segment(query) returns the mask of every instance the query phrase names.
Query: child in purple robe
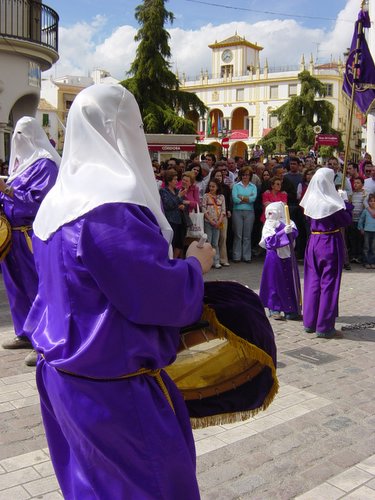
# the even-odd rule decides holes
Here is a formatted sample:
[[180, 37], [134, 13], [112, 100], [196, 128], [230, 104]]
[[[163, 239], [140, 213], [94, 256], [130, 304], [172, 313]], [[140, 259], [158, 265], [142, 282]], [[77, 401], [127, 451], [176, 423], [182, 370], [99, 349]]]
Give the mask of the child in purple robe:
[[180, 328], [199, 320], [203, 304], [203, 273], [212, 267], [213, 251], [210, 244], [198, 249], [196, 241], [187, 249], [187, 259], [170, 259], [168, 255], [173, 232], [162, 211], [158, 190], [155, 182], [139, 109], [133, 95], [120, 85], [94, 85], [80, 92], [69, 111], [63, 157], [58, 180], [40, 208], [34, 226], [35, 257], [40, 278], [38, 294], [28, 318], [28, 329], [40, 357], [37, 368], [37, 382], [40, 395], [42, 414], [52, 461], [65, 500], [89, 499], [198, 500], [199, 494], [195, 471], [195, 448], [187, 409], [179, 391], [163, 369], [175, 360], [180, 340]]
[[320, 168], [314, 175], [300, 204], [304, 209], [305, 216], [309, 217], [311, 228], [311, 233], [306, 247], [304, 267], [304, 285], [303, 316], [305, 331], [309, 333], [316, 333], [317, 337], [328, 339], [342, 336], [341, 332], [335, 331], [335, 321], [338, 314], [338, 306], [341, 278], [344, 261], [344, 244], [340, 229], [351, 224], [353, 206], [347, 202], [347, 192], [342, 190], [336, 191], [334, 183], [334, 170], [327, 168]]
[[[266, 249], [266, 256], [263, 269], [260, 287], [260, 297], [264, 306], [268, 308], [270, 316], [276, 320], [281, 320], [285, 319], [294, 320], [300, 319], [298, 312], [297, 295], [299, 288], [295, 290], [294, 278], [293, 273], [297, 273], [296, 277], [299, 284], [299, 279], [298, 268], [292, 268], [291, 251], [290, 244], [294, 241], [298, 234], [297, 228], [292, 220], [290, 224], [286, 224], [284, 217], [285, 206], [283, 202], [273, 202], [268, 205], [265, 210], [266, 221], [263, 227], [261, 240], [259, 244], [261, 247]], [[281, 315], [283, 311], [285, 316]]]
[[[31, 243], [32, 233], [32, 224], [41, 203], [48, 192], [55, 183], [61, 159], [49, 141], [43, 129], [34, 118], [25, 116], [17, 122], [12, 138], [9, 171], [10, 175], [6, 183], [0, 178], [0, 204], [12, 227], [12, 243], [11, 250], [1, 264], [3, 277], [7, 293], [16, 337], [11, 340], [4, 342], [2, 346], [6, 349], [32, 349], [32, 345], [24, 329], [24, 324], [36, 295], [38, 286], [38, 278], [35, 266]], [[30, 366], [36, 366], [36, 352], [31, 352], [25, 359], [25, 363]]]

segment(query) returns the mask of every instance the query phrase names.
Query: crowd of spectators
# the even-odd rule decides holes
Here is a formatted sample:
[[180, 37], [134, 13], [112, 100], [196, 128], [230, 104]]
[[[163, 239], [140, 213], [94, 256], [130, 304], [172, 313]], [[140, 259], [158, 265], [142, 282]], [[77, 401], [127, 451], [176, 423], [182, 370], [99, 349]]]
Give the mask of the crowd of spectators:
[[9, 166], [7, 162], [6, 162], [1, 159], [0, 160], [0, 176], [5, 177], [9, 176], [8, 175]]
[[[193, 153], [188, 161], [172, 157], [161, 165], [154, 159], [153, 168], [166, 215], [175, 231], [174, 256], [183, 257], [184, 241], [189, 221], [189, 214], [199, 208], [204, 214], [206, 232], [218, 255], [214, 264], [215, 269], [242, 261], [249, 263], [264, 252], [259, 243], [264, 222], [265, 207], [270, 203], [280, 201], [288, 205], [291, 218], [298, 228], [295, 251], [298, 259], [303, 259], [309, 232], [309, 220], [305, 217], [300, 203], [314, 174], [319, 167], [326, 166], [335, 171], [334, 182], [338, 190], [342, 185], [354, 207], [352, 225], [343, 231], [346, 250], [344, 268], [350, 271], [352, 263], [361, 264], [367, 269], [375, 269], [375, 167], [370, 156], [367, 152], [358, 164], [351, 161], [347, 164], [346, 179], [342, 183], [343, 154], [318, 162], [312, 151], [307, 155], [291, 150], [285, 158], [274, 156], [264, 160], [260, 153], [257, 148], [249, 161], [241, 157], [217, 159], [214, 154], [198, 155]], [[171, 201], [174, 196], [173, 209]]]

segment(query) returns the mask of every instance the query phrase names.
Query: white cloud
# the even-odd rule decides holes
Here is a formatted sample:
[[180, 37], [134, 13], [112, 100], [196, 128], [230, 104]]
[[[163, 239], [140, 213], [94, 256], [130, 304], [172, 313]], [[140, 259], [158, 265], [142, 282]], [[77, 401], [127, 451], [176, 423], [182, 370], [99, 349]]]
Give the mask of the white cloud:
[[[354, 23], [357, 18], [360, 7], [358, 0], [348, 0], [346, 5], [343, 10], [339, 14], [334, 27], [331, 32], [327, 33], [320, 46], [325, 55], [326, 53], [334, 55], [339, 54], [343, 59], [343, 54], [350, 46], [354, 29]], [[353, 23], [346, 22], [346, 21], [352, 19]]]
[[[348, 0], [344, 9], [339, 13], [338, 18], [330, 31], [307, 28], [294, 19], [262, 21], [253, 24], [242, 22], [234, 22], [218, 25], [208, 24], [197, 30], [170, 29], [170, 44], [172, 52], [171, 68], [190, 77], [198, 76], [201, 69], [211, 71], [211, 50], [208, 45], [231, 36], [236, 32], [251, 42], [256, 42], [264, 48], [260, 55], [262, 66], [268, 60], [269, 66], [294, 66], [299, 64], [303, 53], [307, 63], [312, 53], [319, 63], [328, 62], [331, 58], [337, 60], [349, 46], [358, 9], [358, 0]], [[68, 74], [85, 75], [95, 68], [107, 69], [116, 78], [123, 79], [134, 59], [137, 46], [133, 39], [137, 29], [129, 25], [121, 26], [105, 37], [106, 17], [98, 16], [88, 23], [79, 23], [69, 28], [60, 28], [60, 60], [55, 68], [49, 71], [54, 75], [59, 76]], [[353, 24], [341, 20], [353, 19]]]

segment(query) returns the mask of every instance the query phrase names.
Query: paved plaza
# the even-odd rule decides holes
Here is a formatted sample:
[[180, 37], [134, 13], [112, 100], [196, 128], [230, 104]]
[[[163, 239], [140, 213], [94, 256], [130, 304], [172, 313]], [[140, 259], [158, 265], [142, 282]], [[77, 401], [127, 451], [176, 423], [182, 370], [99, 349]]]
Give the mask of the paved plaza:
[[[263, 499], [333, 500], [338, 499], [375, 499], [375, 330], [371, 328], [345, 330], [343, 339], [326, 340], [304, 333], [301, 322], [271, 320], [278, 348], [278, 375], [280, 383], [279, 393], [266, 412], [244, 422], [228, 425], [216, 426], [194, 431], [197, 453], [197, 468], [202, 500]], [[0, 500], [37, 499], [62, 499], [52, 468], [42, 425], [35, 382], [35, 370], [24, 365], [23, 360], [28, 351], [9, 351], [0, 348]], [[375, 322], [375, 271], [353, 265], [352, 271], [344, 271], [341, 291], [340, 312], [337, 327], [356, 323]], [[259, 259], [250, 264], [238, 264], [209, 272], [207, 280], [236, 280], [258, 291], [263, 261]], [[0, 342], [12, 336], [12, 326], [3, 284], [0, 277]]]

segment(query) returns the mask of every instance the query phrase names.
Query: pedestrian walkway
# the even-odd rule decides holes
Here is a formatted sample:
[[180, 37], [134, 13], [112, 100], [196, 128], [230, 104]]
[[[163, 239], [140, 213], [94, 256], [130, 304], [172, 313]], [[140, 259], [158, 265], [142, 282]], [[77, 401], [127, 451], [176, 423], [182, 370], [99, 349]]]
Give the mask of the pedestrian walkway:
[[330, 500], [335, 500], [343, 498], [354, 500], [368, 500], [375, 499], [375, 455], [372, 456], [340, 474], [336, 475], [317, 487], [304, 494], [297, 497], [297, 500], [315, 500], [319, 499]]
[[[278, 351], [278, 371], [280, 390], [274, 401], [267, 410], [246, 421], [228, 425], [214, 426], [194, 431], [197, 453], [197, 474], [203, 500], [281, 499], [324, 500], [343, 498], [370, 499], [375, 497], [375, 331], [368, 328], [344, 332], [344, 339], [324, 340], [304, 333], [300, 322], [279, 322], [271, 320], [275, 332]], [[42, 425], [35, 383], [35, 370], [22, 364], [27, 351], [7, 351], [0, 349], [0, 499], [62, 499], [52, 468]], [[344, 273], [338, 326], [375, 321], [373, 303], [375, 284], [375, 271], [365, 271], [361, 266], [353, 266], [353, 271]], [[257, 260], [250, 265], [242, 264], [211, 271], [206, 279], [235, 279], [257, 290], [259, 286], [262, 262]], [[0, 279], [0, 342], [12, 335], [11, 321]]]

